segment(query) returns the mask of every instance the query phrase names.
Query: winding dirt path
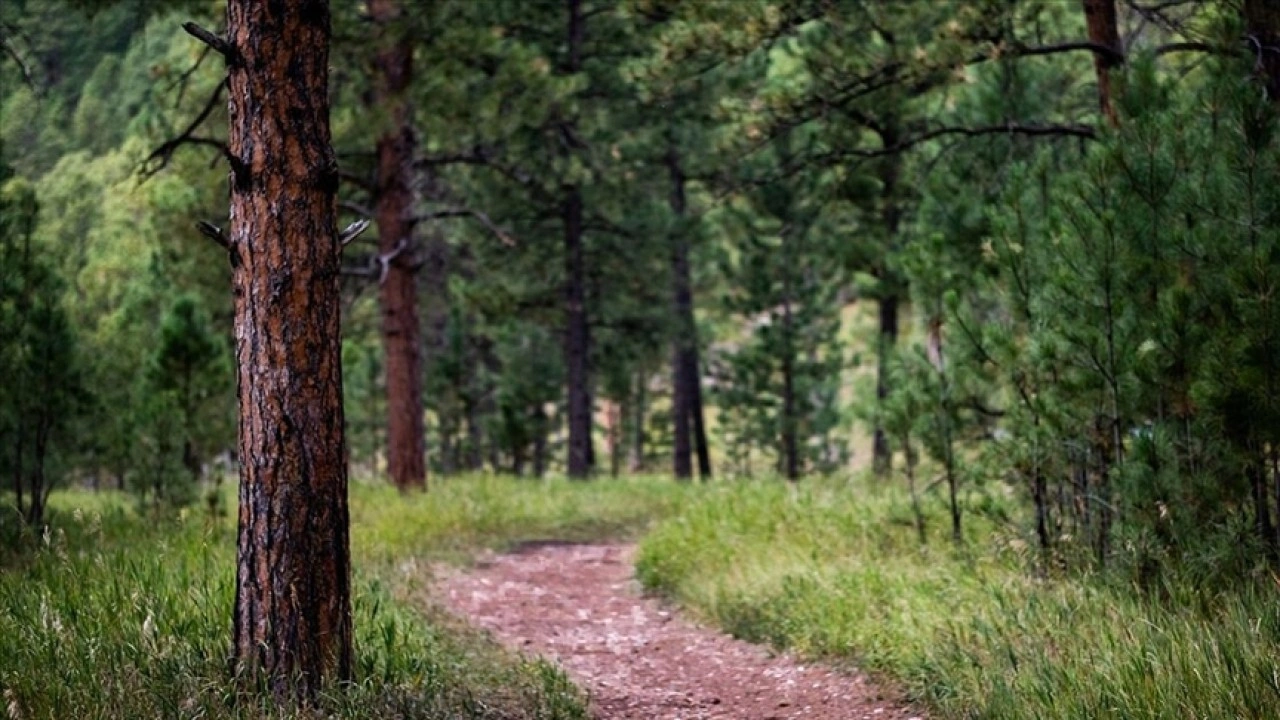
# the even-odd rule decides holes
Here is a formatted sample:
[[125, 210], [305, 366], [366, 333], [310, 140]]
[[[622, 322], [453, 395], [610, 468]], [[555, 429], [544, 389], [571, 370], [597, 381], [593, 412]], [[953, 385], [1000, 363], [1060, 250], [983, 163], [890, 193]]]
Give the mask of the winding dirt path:
[[503, 643], [520, 651], [540, 654], [558, 663], [590, 696], [593, 715], [600, 720], [792, 720], [910, 720], [922, 716], [883, 694], [863, 676], [805, 664], [788, 655], [773, 655], [764, 649], [688, 622], [656, 599], [643, 597], [632, 575], [633, 546], [534, 543], [509, 554], [484, 559], [475, 569], [438, 574], [436, 594], [445, 606], [474, 625], [490, 630]]

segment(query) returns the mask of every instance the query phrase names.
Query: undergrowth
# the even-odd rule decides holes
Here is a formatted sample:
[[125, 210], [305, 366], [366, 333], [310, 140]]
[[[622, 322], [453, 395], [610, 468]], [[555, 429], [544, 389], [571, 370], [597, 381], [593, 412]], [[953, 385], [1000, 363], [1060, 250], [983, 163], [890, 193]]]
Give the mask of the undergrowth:
[[139, 512], [131, 501], [114, 493], [58, 492], [52, 498], [49, 530], [39, 537], [21, 536], [6, 517], [5, 540], [27, 546], [19, 552], [9, 549], [0, 562], [0, 711], [10, 718], [285, 718], [289, 717], [550, 719], [586, 718], [585, 700], [558, 669], [543, 661], [511, 657], [486, 638], [413, 598], [417, 580], [427, 571], [416, 560], [464, 559], [470, 551], [542, 537], [591, 538], [603, 533], [636, 532], [671, 499], [643, 481], [575, 486], [475, 477], [436, 483], [428, 494], [403, 496], [380, 486], [356, 484], [351, 489], [357, 677], [352, 687], [330, 689], [310, 711], [272, 706], [260, 699], [237, 694], [228, 674], [235, 535], [232, 523], [193, 509], [165, 516]]
[[985, 514], [969, 514], [966, 544], [958, 551], [945, 538], [946, 522], [941, 514], [930, 519], [938, 534], [923, 548], [915, 538], [906, 498], [894, 490], [829, 481], [807, 481], [796, 489], [775, 481], [719, 485], [691, 503], [644, 539], [638, 561], [638, 574], [648, 587], [668, 594], [738, 636], [822, 657], [850, 660], [881, 674], [945, 717], [1049, 719], [1108, 718], [1275, 718], [1280, 707], [1280, 581], [1267, 576], [1229, 591], [1198, 589], [1191, 581], [1170, 576], [1161, 592], [1140, 592], [1098, 576], [1043, 579], [1028, 571], [1027, 546], [1000, 520], [1013, 511], [988, 497]]

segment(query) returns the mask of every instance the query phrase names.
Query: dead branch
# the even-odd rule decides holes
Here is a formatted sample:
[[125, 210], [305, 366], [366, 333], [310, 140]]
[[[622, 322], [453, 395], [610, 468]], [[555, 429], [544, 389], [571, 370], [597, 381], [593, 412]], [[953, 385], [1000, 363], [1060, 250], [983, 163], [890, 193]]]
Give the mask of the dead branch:
[[368, 219], [360, 219], [348, 225], [339, 235], [340, 246], [345, 247], [353, 241], [370, 226], [370, 222]]
[[208, 222], [202, 221], [196, 222], [196, 227], [201, 234], [212, 240], [228, 252], [232, 251], [231, 244], [221, 228]]
[[182, 28], [189, 34], [204, 43], [209, 47], [220, 54], [230, 63], [235, 55], [234, 47], [226, 40], [192, 22], [182, 23]]
[[164, 142], [151, 153], [141, 164], [141, 173], [143, 180], [148, 179], [167, 167], [174, 153], [183, 145], [202, 145], [217, 148], [232, 164], [234, 170], [239, 164], [238, 159], [233, 157], [227, 145], [219, 140], [194, 135], [196, 131], [211, 114], [220, 101], [225, 82], [219, 83], [201, 111], [191, 123], [175, 137]]
[[409, 223], [416, 223], [438, 219], [465, 217], [470, 217], [480, 222], [506, 246], [513, 247], [517, 244], [513, 237], [501, 228], [484, 212], [466, 208], [450, 208], [414, 216], [404, 219]]

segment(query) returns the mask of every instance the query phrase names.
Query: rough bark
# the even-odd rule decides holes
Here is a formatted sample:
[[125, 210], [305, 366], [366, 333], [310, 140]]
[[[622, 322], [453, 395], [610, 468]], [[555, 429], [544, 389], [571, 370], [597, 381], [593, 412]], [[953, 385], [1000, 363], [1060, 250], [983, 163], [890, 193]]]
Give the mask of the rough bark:
[[238, 385], [240, 478], [238, 548], [233, 651], [238, 671], [247, 679], [264, 683], [277, 698], [312, 698], [326, 680], [352, 678], [352, 650], [347, 490], [339, 333], [339, 247], [334, 199], [339, 176], [330, 141], [328, 90], [330, 21], [327, 0], [228, 0], [230, 152], [232, 170], [230, 239]]
[[1113, 102], [1110, 70], [1122, 63], [1123, 50], [1118, 29], [1115, 0], [1082, 0], [1090, 42], [1113, 50], [1115, 54], [1093, 53], [1094, 62], [1097, 79], [1099, 104], [1101, 111], [1111, 126], [1118, 127], [1118, 118]]
[[421, 333], [418, 316], [416, 280], [417, 270], [411, 214], [413, 207], [412, 180], [415, 140], [411, 124], [411, 106], [405, 94], [412, 76], [413, 46], [405, 33], [394, 30], [394, 24], [402, 18], [399, 0], [373, 0], [368, 4], [371, 18], [389, 38], [375, 56], [375, 111], [387, 114], [387, 126], [377, 140], [377, 178], [374, 210], [379, 232], [379, 252], [392, 258], [379, 288], [387, 393], [387, 451], [388, 473], [393, 483], [402, 490], [426, 487], [425, 436], [422, 391]]

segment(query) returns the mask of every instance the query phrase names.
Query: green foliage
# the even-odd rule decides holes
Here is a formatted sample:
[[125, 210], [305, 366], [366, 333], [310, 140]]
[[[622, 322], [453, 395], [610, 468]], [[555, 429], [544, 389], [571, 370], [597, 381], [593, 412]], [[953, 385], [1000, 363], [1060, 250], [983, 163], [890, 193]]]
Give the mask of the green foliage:
[[12, 178], [0, 187], [0, 282], [0, 375], [6, 378], [6, 389], [0, 396], [0, 436], [5, 450], [0, 455], [0, 468], [12, 481], [16, 508], [33, 527], [41, 524], [47, 495], [72, 462], [75, 450], [68, 432], [85, 401], [75, 337], [61, 301], [62, 283], [46, 253], [33, 246], [32, 235], [38, 217], [34, 189], [22, 178]]
[[[1278, 327], [1269, 293], [1280, 278], [1276, 147], [1270, 136], [1276, 110], [1260, 107], [1250, 84], [1228, 81], [1239, 69], [1224, 62], [1190, 91], [1178, 91], [1145, 60], [1128, 71], [1121, 126], [1079, 161], [1048, 149], [1014, 168], [1002, 202], [990, 210], [990, 230], [978, 234], [982, 261], [958, 263], [934, 249], [910, 276], [936, 324], [947, 329], [962, 393], [953, 399], [998, 412], [951, 418], [951, 427], [998, 438], [971, 465], [973, 473], [1003, 478], [1029, 492], [1037, 541], [1047, 564], [1073, 563], [1091, 554], [1098, 564], [1116, 563], [1144, 588], [1159, 588], [1158, 574], [1184, 569], [1215, 585], [1259, 570], [1258, 562], [1276, 541], [1268, 466], [1278, 439], [1273, 382]], [[921, 416], [948, 417], [942, 408], [922, 406]], [[975, 266], [975, 273], [948, 276], [945, 268]], [[1208, 104], [1216, 112], [1206, 118], [1199, 110]]]

